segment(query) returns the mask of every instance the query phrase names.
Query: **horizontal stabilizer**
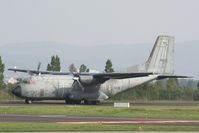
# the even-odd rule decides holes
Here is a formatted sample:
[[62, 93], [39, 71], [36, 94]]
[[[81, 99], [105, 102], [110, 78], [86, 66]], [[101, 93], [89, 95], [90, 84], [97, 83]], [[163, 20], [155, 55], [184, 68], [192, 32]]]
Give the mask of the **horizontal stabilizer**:
[[159, 80], [161, 79], [172, 78], [194, 78], [192, 76], [188, 76], [174, 75], [160, 75], [160, 77], [159, 75], [157, 79]]

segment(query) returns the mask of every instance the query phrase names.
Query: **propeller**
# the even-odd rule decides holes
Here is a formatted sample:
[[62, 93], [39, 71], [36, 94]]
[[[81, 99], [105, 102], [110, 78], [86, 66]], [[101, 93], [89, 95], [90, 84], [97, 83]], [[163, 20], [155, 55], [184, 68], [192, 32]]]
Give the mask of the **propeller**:
[[38, 63], [37, 71], [39, 71], [41, 66], [41, 62]]
[[40, 75], [39, 71], [41, 66], [41, 62], [39, 62], [38, 65], [37, 69], [38, 75]]
[[74, 86], [76, 82], [77, 84], [82, 90], [83, 92], [85, 90], [84, 86], [81, 84], [80, 79], [80, 75], [79, 77], [80, 73], [77, 73], [71, 72], [74, 77], [73, 76], [74, 83], [73, 81], [73, 86]]

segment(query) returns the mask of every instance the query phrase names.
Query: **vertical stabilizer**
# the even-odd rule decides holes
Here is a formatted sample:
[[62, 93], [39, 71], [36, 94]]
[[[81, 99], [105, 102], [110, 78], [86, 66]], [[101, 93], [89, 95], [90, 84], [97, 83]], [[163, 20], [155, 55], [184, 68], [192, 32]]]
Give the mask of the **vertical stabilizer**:
[[173, 74], [174, 72], [174, 37], [172, 36], [160, 35], [162, 36], [158, 36], [155, 43], [153, 48], [147, 61], [143, 64], [134, 66], [127, 68], [127, 71], [130, 72], [151, 72], [165, 74]]
[[174, 72], [174, 37], [170, 36], [158, 36], [157, 40], [156, 41], [149, 57], [145, 65], [148, 72], [162, 73], [167, 74], [173, 74]]

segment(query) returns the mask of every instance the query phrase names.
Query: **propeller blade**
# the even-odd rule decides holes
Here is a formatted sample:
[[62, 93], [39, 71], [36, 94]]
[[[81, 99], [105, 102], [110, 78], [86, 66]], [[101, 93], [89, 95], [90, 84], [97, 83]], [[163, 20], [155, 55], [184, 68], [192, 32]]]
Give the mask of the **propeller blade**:
[[39, 72], [41, 66], [41, 62], [38, 63], [37, 71]]
[[75, 82], [77, 82], [79, 87], [82, 89], [83, 92], [85, 89], [81, 83], [79, 79], [79, 77], [73, 77], [74, 83], [73, 84], [74, 86]]
[[77, 80], [77, 81], [79, 85], [83, 92], [85, 90], [83, 86], [79, 80]]

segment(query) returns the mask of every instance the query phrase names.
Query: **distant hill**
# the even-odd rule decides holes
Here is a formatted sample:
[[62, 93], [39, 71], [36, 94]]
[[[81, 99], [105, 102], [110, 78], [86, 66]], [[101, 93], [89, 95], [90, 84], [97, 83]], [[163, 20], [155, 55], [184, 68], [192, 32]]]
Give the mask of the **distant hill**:
[[[103, 71], [104, 69], [105, 62], [108, 58], [112, 60], [114, 68], [118, 71], [125, 71], [125, 68], [129, 66], [144, 63], [148, 57], [153, 46], [153, 44], [123, 44], [90, 46], [82, 46], [66, 44], [61, 43], [43, 42], [32, 42], [30, 43], [15, 43], [3, 45], [0, 46], [0, 53], [6, 65], [6, 69], [9, 68], [13, 68], [15, 65], [19, 68], [32, 69], [36, 69], [38, 62], [42, 62], [41, 70], [46, 70], [47, 63], [51, 61], [50, 60], [52, 55], [57, 54], [61, 59], [62, 71], [68, 71], [68, 66], [73, 62], [78, 68], [82, 64], [86, 64], [89, 68], [98, 70]], [[198, 75], [199, 73], [198, 69], [199, 67], [198, 59], [199, 55], [199, 41], [189, 42], [176, 44], [175, 55], [176, 56], [175, 69], [176, 73], [181, 74]], [[8, 72], [5, 73], [9, 74]]]

